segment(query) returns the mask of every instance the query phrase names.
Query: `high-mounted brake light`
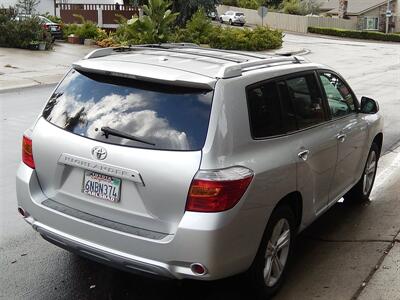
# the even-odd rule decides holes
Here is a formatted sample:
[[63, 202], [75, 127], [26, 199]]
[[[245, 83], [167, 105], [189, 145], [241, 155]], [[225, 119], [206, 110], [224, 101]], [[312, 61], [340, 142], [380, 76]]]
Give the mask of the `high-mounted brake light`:
[[191, 184], [188, 195], [186, 207], [186, 211], [203, 212], [218, 212], [230, 209], [237, 204], [247, 189], [254, 175], [253, 171], [247, 168], [238, 166], [225, 169], [205, 171], [207, 170], [200, 170], [196, 175]]
[[32, 140], [29, 138], [25, 136], [23, 136], [22, 149], [22, 161], [28, 166], [33, 169], [35, 169], [35, 165], [32, 152]]

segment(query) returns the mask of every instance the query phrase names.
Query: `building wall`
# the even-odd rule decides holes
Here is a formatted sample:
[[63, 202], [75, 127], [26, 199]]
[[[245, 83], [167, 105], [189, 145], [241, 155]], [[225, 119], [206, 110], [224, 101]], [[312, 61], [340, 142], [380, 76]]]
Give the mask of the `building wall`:
[[[379, 31], [385, 32], [386, 26], [386, 17], [387, 5], [385, 4], [381, 6], [372, 10], [366, 12], [359, 16], [357, 22], [357, 30], [364, 30], [364, 17], [379, 17]], [[390, 8], [393, 14], [393, 15], [389, 20], [389, 32], [400, 32], [399, 4], [397, 0], [391, 2]]]

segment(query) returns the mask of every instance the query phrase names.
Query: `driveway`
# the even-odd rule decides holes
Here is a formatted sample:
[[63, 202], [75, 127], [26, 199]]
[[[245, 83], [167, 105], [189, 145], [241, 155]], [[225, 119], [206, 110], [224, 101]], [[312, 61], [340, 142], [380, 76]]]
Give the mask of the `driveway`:
[[[400, 295], [400, 280], [397, 272], [399, 247], [397, 235], [400, 229], [400, 208], [398, 182], [400, 178], [400, 155], [394, 147], [400, 142], [399, 119], [399, 59], [400, 45], [349, 41], [339, 41], [317, 37], [286, 34], [285, 47], [308, 48], [311, 52], [307, 57], [315, 61], [333, 66], [348, 79], [358, 95], [368, 95], [379, 100], [382, 112], [386, 119], [384, 147], [387, 154], [382, 158], [375, 187], [368, 204], [350, 206], [340, 202], [299, 236], [295, 255], [286, 284], [275, 299], [349, 299], [360, 297], [364, 299], [392, 299]], [[31, 124], [42, 108], [54, 85], [27, 88], [0, 93], [0, 202], [0, 264], [1, 268], [0, 285], [0, 299], [203, 299], [252, 299], [251, 292], [244, 286], [241, 276], [211, 283], [187, 281], [158, 281], [135, 276], [80, 258], [46, 242], [23, 221], [16, 211], [15, 182], [15, 172], [20, 159], [21, 137], [23, 131]]]

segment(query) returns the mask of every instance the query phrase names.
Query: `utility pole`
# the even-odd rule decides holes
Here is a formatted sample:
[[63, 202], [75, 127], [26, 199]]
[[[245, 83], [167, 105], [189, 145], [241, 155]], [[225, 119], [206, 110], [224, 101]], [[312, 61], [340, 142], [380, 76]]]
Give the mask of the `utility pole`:
[[386, 26], [385, 33], [388, 33], [389, 31], [389, 20], [391, 16], [392, 12], [391, 13], [390, 2], [392, 0], [387, 0], [387, 4], [386, 19], [386, 24], [385, 24]]

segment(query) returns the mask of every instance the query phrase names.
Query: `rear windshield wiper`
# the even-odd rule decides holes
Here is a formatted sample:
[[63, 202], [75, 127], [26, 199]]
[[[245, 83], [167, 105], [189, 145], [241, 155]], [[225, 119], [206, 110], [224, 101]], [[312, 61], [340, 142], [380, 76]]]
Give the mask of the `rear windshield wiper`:
[[108, 138], [109, 135], [111, 135], [119, 137], [128, 139], [146, 144], [150, 145], [155, 146], [155, 144], [138, 138], [129, 134], [127, 134], [121, 131], [107, 127], [101, 127], [101, 130], [106, 138]]

